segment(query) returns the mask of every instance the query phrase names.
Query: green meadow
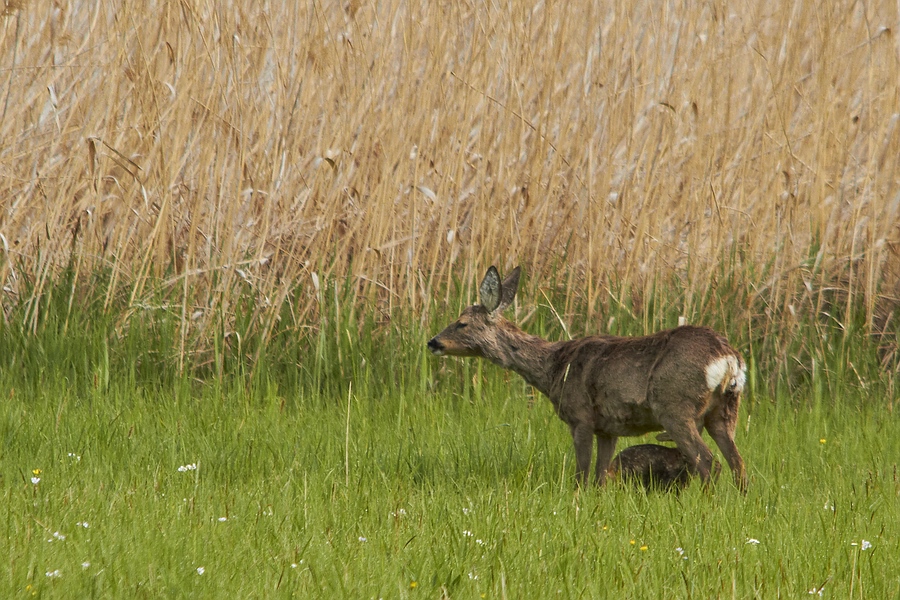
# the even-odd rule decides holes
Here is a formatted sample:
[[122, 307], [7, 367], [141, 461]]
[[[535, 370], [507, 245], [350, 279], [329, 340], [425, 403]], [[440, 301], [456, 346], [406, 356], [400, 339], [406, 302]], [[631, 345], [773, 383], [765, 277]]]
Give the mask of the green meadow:
[[[65, 337], [49, 326], [37, 336], [4, 329], [0, 381], [0, 494], [3, 498], [0, 584], [4, 597], [256, 597], [430, 598], [787, 597], [888, 598], [900, 587], [900, 435], [884, 378], [839, 381], [829, 377], [833, 364], [789, 394], [751, 384], [742, 407], [737, 439], [750, 471], [751, 489], [742, 497], [726, 473], [708, 490], [695, 481], [682, 494], [649, 493], [618, 482], [576, 491], [571, 438], [550, 405], [516, 377], [486, 363], [429, 357], [423, 344], [442, 323], [371, 328], [348, 335], [350, 322], [324, 324], [317, 338], [273, 356], [305, 355], [305, 368], [272, 358], [264, 370], [242, 375], [240, 367], [220, 378], [180, 377], [172, 363], [143, 364], [166, 342], [164, 330], [133, 332], [140, 341], [116, 339], [113, 323], [76, 315], [77, 327]], [[551, 336], [562, 335], [546, 305], [525, 327]], [[868, 346], [848, 349], [859, 372]]]

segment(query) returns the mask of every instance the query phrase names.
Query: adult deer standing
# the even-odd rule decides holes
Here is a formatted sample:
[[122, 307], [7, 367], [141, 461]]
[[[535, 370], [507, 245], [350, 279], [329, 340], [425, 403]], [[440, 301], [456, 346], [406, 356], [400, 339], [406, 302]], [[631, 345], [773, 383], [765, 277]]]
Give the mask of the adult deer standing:
[[706, 327], [684, 326], [641, 337], [592, 336], [569, 341], [551, 342], [524, 332], [500, 314], [514, 301], [520, 275], [518, 266], [501, 282], [497, 269], [491, 265], [480, 285], [480, 303], [466, 308], [458, 319], [427, 343], [435, 355], [478, 356], [516, 372], [550, 399], [559, 417], [569, 426], [575, 448], [578, 483], [586, 484], [593, 454], [593, 438], [597, 438], [596, 482], [603, 485], [619, 437], [665, 430], [683, 455], [690, 470], [708, 482], [714, 457], [700, 434], [704, 426], [723, 454], [741, 491], [746, 491], [748, 483], [742, 458], [734, 442], [740, 397], [745, 381], [746, 366], [740, 354], [719, 334]]

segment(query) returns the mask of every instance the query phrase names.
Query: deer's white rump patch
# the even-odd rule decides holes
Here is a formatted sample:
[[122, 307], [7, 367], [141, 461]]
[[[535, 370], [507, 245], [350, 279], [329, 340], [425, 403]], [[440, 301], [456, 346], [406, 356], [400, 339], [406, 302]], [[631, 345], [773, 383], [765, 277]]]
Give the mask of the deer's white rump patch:
[[705, 370], [706, 380], [709, 389], [712, 391], [719, 387], [722, 391], [730, 390], [739, 393], [742, 391], [746, 380], [746, 367], [743, 361], [738, 357], [731, 355], [727, 355], [715, 359], [708, 364]]

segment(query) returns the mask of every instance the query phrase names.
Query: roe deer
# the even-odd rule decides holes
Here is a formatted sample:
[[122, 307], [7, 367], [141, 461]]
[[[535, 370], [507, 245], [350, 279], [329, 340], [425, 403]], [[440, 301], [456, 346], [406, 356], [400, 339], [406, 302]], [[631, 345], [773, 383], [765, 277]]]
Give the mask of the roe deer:
[[554, 343], [524, 332], [500, 314], [515, 298], [521, 270], [518, 266], [501, 282], [497, 269], [491, 265], [479, 287], [480, 303], [466, 308], [458, 319], [427, 343], [434, 355], [472, 356], [485, 358], [517, 373], [551, 400], [559, 417], [569, 426], [575, 447], [577, 480], [586, 485], [593, 455], [593, 437], [597, 437], [596, 482], [603, 485], [619, 437], [665, 430], [667, 438], [675, 442], [691, 471], [708, 482], [714, 457], [700, 434], [704, 427], [721, 450], [741, 491], [746, 491], [748, 483], [742, 458], [734, 442], [740, 397], [745, 381], [745, 362], [720, 334], [706, 327], [683, 326], [642, 337], [593, 336]]
[[[647, 490], [672, 490], [677, 491], [686, 486], [690, 478], [690, 472], [684, 457], [678, 449], [654, 444], [641, 444], [626, 448], [613, 459], [608, 471], [610, 476], [619, 478], [624, 481], [640, 484]], [[714, 461], [711, 475], [713, 479], [717, 479], [721, 471], [721, 463]]]

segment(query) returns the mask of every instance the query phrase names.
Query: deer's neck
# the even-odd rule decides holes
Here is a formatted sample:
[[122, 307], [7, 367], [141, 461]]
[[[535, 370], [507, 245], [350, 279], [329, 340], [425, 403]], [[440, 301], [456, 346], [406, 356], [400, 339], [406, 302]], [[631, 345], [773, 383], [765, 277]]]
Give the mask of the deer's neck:
[[551, 361], [550, 357], [554, 344], [536, 336], [531, 335], [523, 331], [508, 321], [499, 324], [494, 342], [483, 349], [485, 358], [496, 364], [519, 374], [530, 384], [549, 397]]

